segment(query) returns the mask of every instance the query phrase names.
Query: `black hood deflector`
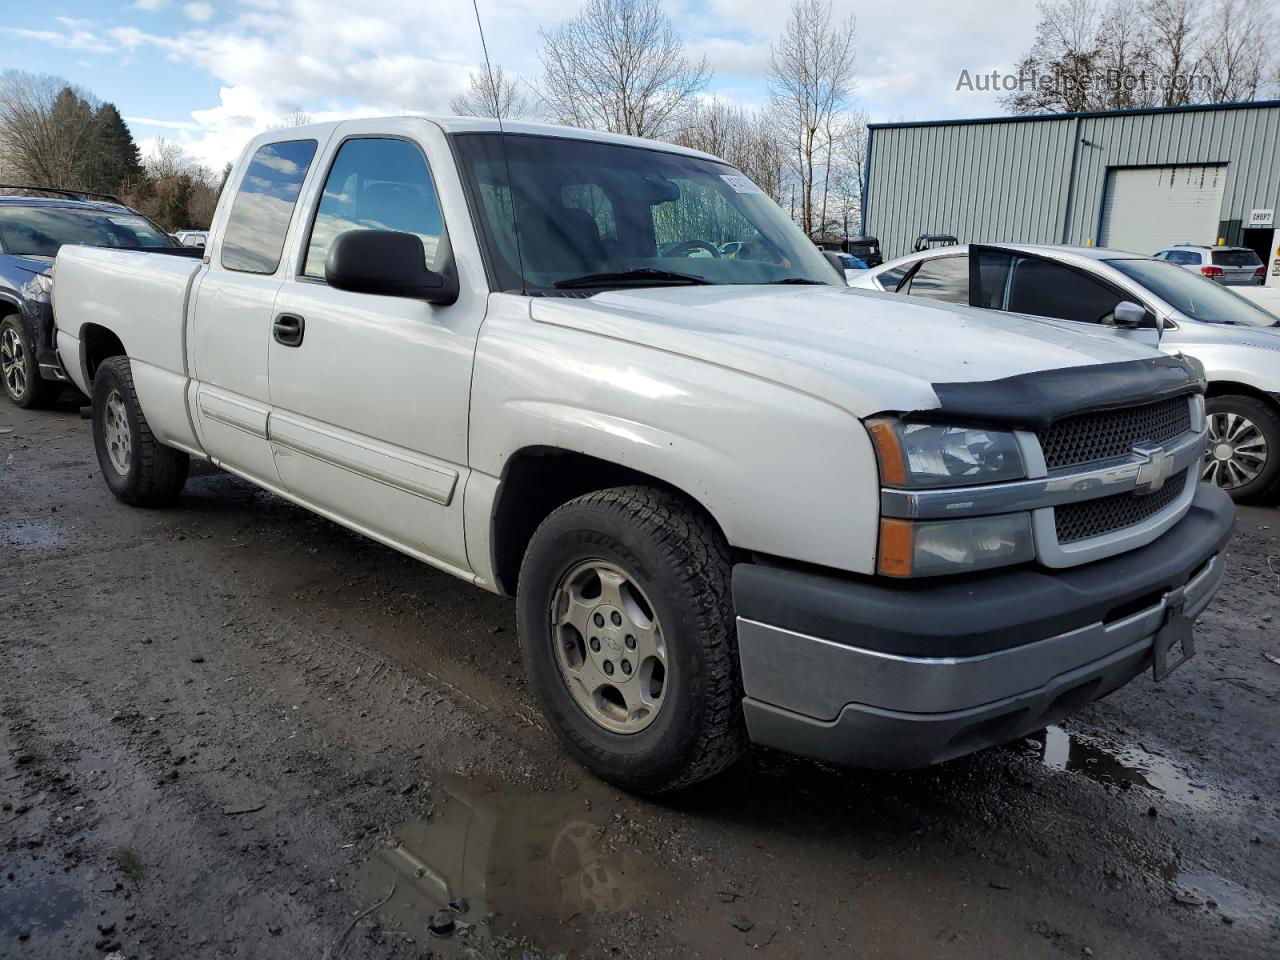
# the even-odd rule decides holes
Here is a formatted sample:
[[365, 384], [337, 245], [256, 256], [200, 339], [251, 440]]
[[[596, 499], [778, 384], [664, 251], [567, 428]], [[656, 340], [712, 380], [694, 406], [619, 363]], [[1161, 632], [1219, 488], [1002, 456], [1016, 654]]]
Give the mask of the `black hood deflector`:
[[992, 381], [933, 383], [933, 388], [940, 401], [940, 408], [904, 413], [904, 420], [993, 425], [1036, 431], [1065, 416], [1123, 408], [1192, 393], [1203, 393], [1206, 387], [1202, 364], [1186, 356], [1160, 356], [1146, 359], [1088, 366], [1079, 366], [1023, 374]]

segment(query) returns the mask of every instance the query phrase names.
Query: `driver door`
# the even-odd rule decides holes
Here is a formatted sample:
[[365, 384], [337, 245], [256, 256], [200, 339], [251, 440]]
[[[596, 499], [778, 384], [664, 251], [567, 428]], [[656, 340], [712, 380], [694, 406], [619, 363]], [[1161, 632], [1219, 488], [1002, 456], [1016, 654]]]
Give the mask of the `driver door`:
[[969, 301], [971, 305], [1000, 311], [1064, 320], [1085, 325], [1090, 332], [1110, 334], [1158, 348], [1161, 328], [1155, 316], [1147, 307], [1149, 325], [1131, 328], [1115, 325], [1115, 309], [1122, 302], [1136, 302], [1130, 295], [1102, 279], [1074, 266], [1034, 254], [981, 245], [969, 245]]

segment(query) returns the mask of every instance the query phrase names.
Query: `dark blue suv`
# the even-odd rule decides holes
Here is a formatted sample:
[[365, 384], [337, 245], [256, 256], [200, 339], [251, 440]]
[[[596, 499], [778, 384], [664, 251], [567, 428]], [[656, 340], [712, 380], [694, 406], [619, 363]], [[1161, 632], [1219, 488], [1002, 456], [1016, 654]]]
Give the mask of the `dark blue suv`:
[[52, 402], [69, 382], [58, 361], [55, 349], [51, 298], [53, 258], [64, 243], [139, 249], [169, 248], [180, 245], [159, 226], [111, 196], [53, 189], [0, 184], [0, 190], [21, 191], [28, 195], [0, 195], [0, 378], [5, 394], [19, 407], [29, 408]]

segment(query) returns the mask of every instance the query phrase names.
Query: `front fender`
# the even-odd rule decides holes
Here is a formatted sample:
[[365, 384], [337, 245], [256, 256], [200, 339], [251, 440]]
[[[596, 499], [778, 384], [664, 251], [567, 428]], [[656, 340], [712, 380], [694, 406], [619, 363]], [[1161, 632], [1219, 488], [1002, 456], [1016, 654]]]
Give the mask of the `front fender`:
[[869, 436], [858, 420], [831, 403], [724, 367], [593, 334], [531, 322], [517, 299], [495, 297], [477, 348], [470, 437], [471, 467], [497, 479], [511, 456], [525, 447], [542, 446], [577, 452], [645, 473], [680, 489], [710, 512], [733, 547], [859, 573], [873, 573], [879, 513], [877, 468]]

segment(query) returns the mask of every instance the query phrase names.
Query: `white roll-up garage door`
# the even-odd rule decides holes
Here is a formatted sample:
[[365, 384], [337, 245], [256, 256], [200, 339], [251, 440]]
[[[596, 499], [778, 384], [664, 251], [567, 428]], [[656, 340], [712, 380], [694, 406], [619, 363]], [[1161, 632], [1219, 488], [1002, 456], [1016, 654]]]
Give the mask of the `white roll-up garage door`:
[[1221, 214], [1227, 167], [1223, 165], [1207, 166], [1174, 166], [1110, 169], [1108, 173], [1099, 246], [1149, 255], [1180, 242], [1211, 244], [1216, 243]]

